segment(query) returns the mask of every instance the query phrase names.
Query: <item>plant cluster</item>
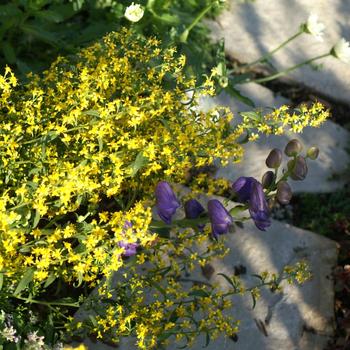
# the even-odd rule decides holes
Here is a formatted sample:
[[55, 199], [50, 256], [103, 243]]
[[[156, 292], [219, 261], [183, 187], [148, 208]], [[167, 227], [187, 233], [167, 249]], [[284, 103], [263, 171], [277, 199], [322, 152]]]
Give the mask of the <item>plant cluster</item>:
[[[231, 215], [218, 200], [209, 201], [207, 213], [195, 201], [184, 205], [188, 216], [173, 222], [173, 216], [181, 204], [168, 183], [188, 183], [194, 190], [192, 197], [209, 184], [195, 178], [189, 183], [188, 172], [212, 165], [216, 158], [223, 163], [240, 161], [243, 154], [242, 143], [258, 138], [260, 134], [280, 134], [289, 129], [299, 132], [307, 125], [318, 126], [329, 114], [319, 103], [293, 111], [284, 106], [266, 114], [246, 114], [241, 123], [232, 124], [233, 116], [227, 108], [218, 108], [205, 112], [199, 110], [196, 101], [199, 94], [214, 94], [215, 68], [198, 87], [194, 78], [185, 77], [185, 56], [177, 57], [175, 48], [163, 48], [157, 39], [145, 37], [124, 28], [118, 33], [113, 33], [69, 58], [60, 57], [41, 75], [29, 74], [27, 83], [19, 83], [9, 67], [0, 78], [0, 256], [0, 306], [7, 314], [6, 304], [18, 310], [26, 307], [43, 321], [49, 312], [54, 331], [50, 334], [35, 333], [35, 338], [45, 336], [46, 345], [52, 347], [60, 339], [64, 339], [66, 330], [81, 336], [88, 334], [118, 342], [122, 337], [135, 335], [140, 349], [157, 348], [173, 336], [189, 345], [199, 333], [206, 333], [208, 341], [222, 333], [232, 336], [237, 332], [238, 322], [221, 311], [231, 306], [228, 296], [249, 291], [256, 300], [260, 286], [269, 286], [276, 291], [282, 279], [305, 280], [309, 275], [303, 264], [287, 268], [280, 276], [264, 274], [256, 286], [244, 287], [232, 276], [225, 276], [231, 287], [225, 293], [209, 283], [197, 282], [187, 287], [183, 280], [192, 271], [208, 264], [212, 258], [223, 256], [226, 250], [221, 236], [234, 225]], [[269, 225], [267, 206], [268, 192], [275, 193], [280, 183], [274, 176], [266, 193], [259, 181], [245, 180], [247, 187], [233, 188], [243, 204], [237, 210], [248, 208], [257, 228], [264, 229]], [[25, 344], [27, 337], [16, 338], [15, 325], [5, 318], [5, 326], [12, 331], [3, 333], [3, 345]], [[84, 303], [92, 312], [86, 320], [78, 321], [73, 319], [74, 310]], [[300, 173], [296, 154], [287, 176]], [[155, 204], [161, 221], [153, 219], [151, 207]], [[88, 296], [97, 285], [97, 296]]]

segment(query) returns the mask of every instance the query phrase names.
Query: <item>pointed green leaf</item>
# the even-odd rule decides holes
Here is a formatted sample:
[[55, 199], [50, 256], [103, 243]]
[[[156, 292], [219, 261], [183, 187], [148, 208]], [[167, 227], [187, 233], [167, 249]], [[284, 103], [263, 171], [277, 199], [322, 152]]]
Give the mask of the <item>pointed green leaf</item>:
[[29, 284], [33, 279], [34, 273], [34, 269], [30, 268], [25, 272], [14, 293], [14, 295], [17, 295], [21, 293]]
[[234, 289], [235, 291], [237, 288], [237, 286], [233, 283], [232, 279], [227, 276], [226, 274], [222, 273], [218, 273], [218, 275], [219, 275], [225, 278], [225, 279]]
[[206, 297], [210, 296], [209, 295], [209, 293], [203, 290], [195, 290], [193, 291], [192, 291], [187, 295], [191, 296]]
[[36, 228], [39, 222], [41, 217], [40, 214], [39, 210], [36, 210], [35, 213], [34, 220], [33, 218], [33, 223], [32, 227], [33, 229]]
[[253, 101], [249, 98], [241, 94], [239, 90], [235, 89], [229, 82], [229, 84], [225, 89], [232, 97], [237, 99], [238, 100], [251, 107], [255, 107], [255, 105]]
[[139, 152], [135, 160], [129, 167], [130, 169], [131, 167], [131, 177], [134, 177], [140, 169], [144, 167], [148, 162], [148, 158], [143, 155], [142, 151], [140, 152]]
[[44, 288], [46, 288], [52, 284], [56, 279], [56, 277], [52, 272], [46, 280], [44, 286]]
[[4, 277], [3, 273], [0, 273], [0, 292], [2, 288], [3, 287]]

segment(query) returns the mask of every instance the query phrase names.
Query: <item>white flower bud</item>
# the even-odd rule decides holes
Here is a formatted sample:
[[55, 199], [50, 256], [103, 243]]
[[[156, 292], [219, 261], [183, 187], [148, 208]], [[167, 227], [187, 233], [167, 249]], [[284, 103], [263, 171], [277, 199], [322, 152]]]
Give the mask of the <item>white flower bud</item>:
[[130, 21], [133, 22], [137, 22], [142, 18], [144, 14], [144, 10], [140, 4], [136, 4], [132, 3], [131, 5], [126, 8], [124, 16]]
[[322, 37], [324, 33], [325, 25], [322, 23], [318, 21], [318, 16], [315, 14], [310, 14], [310, 15], [305, 25], [305, 31], [310, 34], [314, 36], [318, 41], [323, 41], [323, 39]]
[[331, 54], [340, 60], [346, 63], [350, 63], [350, 45], [348, 41], [347, 41], [343, 38], [341, 38], [335, 45], [332, 49], [331, 52]]

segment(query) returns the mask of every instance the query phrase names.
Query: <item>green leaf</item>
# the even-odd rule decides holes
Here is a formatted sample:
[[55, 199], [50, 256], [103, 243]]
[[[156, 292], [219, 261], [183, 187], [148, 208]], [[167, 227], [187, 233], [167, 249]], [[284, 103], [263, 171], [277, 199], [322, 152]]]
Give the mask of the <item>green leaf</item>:
[[103, 141], [101, 137], [98, 137], [99, 152], [102, 152], [103, 148]]
[[32, 227], [33, 229], [36, 228], [41, 218], [39, 210], [37, 210], [36, 209], [35, 214], [33, 221]]
[[139, 170], [145, 166], [148, 162], [148, 158], [144, 156], [142, 151], [140, 152], [139, 152], [135, 160], [129, 167], [131, 170], [132, 171], [130, 176], [133, 177], [136, 175]]
[[209, 293], [203, 290], [193, 290], [195, 291], [191, 291], [189, 294], [189, 296], [207, 297], [209, 296]]
[[167, 339], [171, 336], [173, 335], [173, 333], [167, 332], [166, 333], [162, 333], [158, 338], [158, 341], [161, 342]]
[[0, 273], [0, 292], [2, 288], [3, 287], [4, 277], [3, 273]]
[[83, 114], [95, 117], [100, 118], [100, 113], [96, 110], [87, 110], [89, 111], [84, 111]]
[[[83, 281], [83, 274], [80, 272], [78, 272], [78, 283], [74, 282], [73, 285], [75, 288], [79, 288], [82, 285]], [[76, 249], [77, 252], [79, 252], [79, 249]]]
[[241, 112], [239, 113], [240, 115], [249, 119], [250, 119], [260, 122], [261, 120], [261, 116], [258, 112], [254, 111], [248, 111], [246, 112]]
[[55, 47], [59, 47], [59, 40], [55, 34], [47, 31], [40, 27], [35, 26], [26, 24], [27, 25], [22, 25], [21, 28], [25, 33], [30, 35], [49, 44], [50, 44]]
[[155, 288], [162, 294], [165, 299], [166, 297], [166, 292], [159, 284], [155, 282], [150, 279], [148, 279], [149, 284], [153, 286]]
[[30, 268], [25, 272], [14, 293], [14, 295], [17, 295], [21, 293], [29, 284], [33, 279], [34, 273], [34, 269]]
[[56, 279], [56, 276], [52, 273], [51, 273], [46, 280], [44, 286], [44, 288], [46, 288], [52, 284]]
[[256, 303], [256, 298], [254, 294], [252, 292], [251, 294], [253, 302], [252, 310], [253, 309], [255, 309]]
[[[232, 86], [236, 86], [234, 85], [239, 84], [245, 81], [252, 76], [249, 75], [251, 74], [246, 73], [244, 74], [243, 74], [232, 76], [229, 79], [231, 87]], [[231, 73], [230, 70], [229, 73]]]
[[60, 13], [55, 11], [49, 10], [40, 10], [36, 12], [35, 11], [35, 16], [40, 18], [48, 22], [59, 23], [63, 21], [64, 21], [64, 16]]
[[236, 216], [242, 212], [243, 211], [247, 210], [247, 206], [243, 205], [238, 205], [236, 206], [231, 209], [230, 209], [229, 213], [233, 216], [235, 217]]
[[254, 108], [255, 106], [254, 102], [249, 98], [245, 96], [242, 95], [239, 90], [236, 89], [232, 86], [230, 81], [229, 80], [229, 85], [224, 89], [234, 98], [235, 98], [240, 101], [249, 106]]
[[208, 347], [208, 346], [210, 342], [210, 336], [209, 332], [206, 332], [206, 342], [204, 346], [202, 347], [204, 348]]
[[11, 43], [7, 41], [4, 41], [1, 46], [2, 46], [2, 50], [6, 60], [8, 63], [13, 64], [16, 62], [16, 54], [14, 49]]
[[12, 17], [19, 16], [23, 13], [22, 12], [15, 4], [11, 3], [4, 5], [0, 5], [0, 17]]
[[235, 291], [237, 288], [237, 286], [233, 283], [232, 279], [227, 276], [226, 274], [222, 273], [218, 273], [218, 275], [219, 275], [225, 278], [225, 279], [234, 289]]
[[98, 327], [98, 324], [95, 317], [93, 315], [89, 315], [89, 318], [91, 322], [94, 327]]

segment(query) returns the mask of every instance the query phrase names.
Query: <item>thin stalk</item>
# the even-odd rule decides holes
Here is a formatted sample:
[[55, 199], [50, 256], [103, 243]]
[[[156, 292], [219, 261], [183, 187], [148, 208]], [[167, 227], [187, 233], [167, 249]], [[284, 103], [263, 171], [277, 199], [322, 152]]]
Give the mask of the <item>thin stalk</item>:
[[24, 301], [31, 303], [43, 305], [45, 305], [49, 307], [56, 306], [61, 306], [74, 307], [78, 308], [80, 307], [79, 303], [67, 303], [53, 302], [49, 302], [41, 301], [33, 299], [26, 298], [14, 295], [11, 295], [11, 297]]
[[263, 78], [252, 80], [247, 80], [243, 83], [253, 82], [256, 83], [260, 83], [270, 81], [285, 75], [294, 70], [311, 63], [314, 61], [327, 57], [331, 55], [330, 53], [326, 53], [307, 60], [293, 66], [285, 70], [281, 71], [277, 73]]
[[269, 58], [275, 53], [288, 44], [299, 36], [305, 32], [301, 30], [295, 34], [282, 43], [274, 49], [268, 52], [264, 55], [262, 56], [258, 59], [252, 62], [247, 64], [240, 68], [247, 68], [255, 65], [256, 64]]
[[211, 8], [218, 3], [214, 2], [213, 2], [201, 11], [198, 15], [192, 22], [182, 33], [180, 36], [180, 42], [186, 42], [187, 40], [187, 38], [190, 32], [200, 21], [211, 9]]

